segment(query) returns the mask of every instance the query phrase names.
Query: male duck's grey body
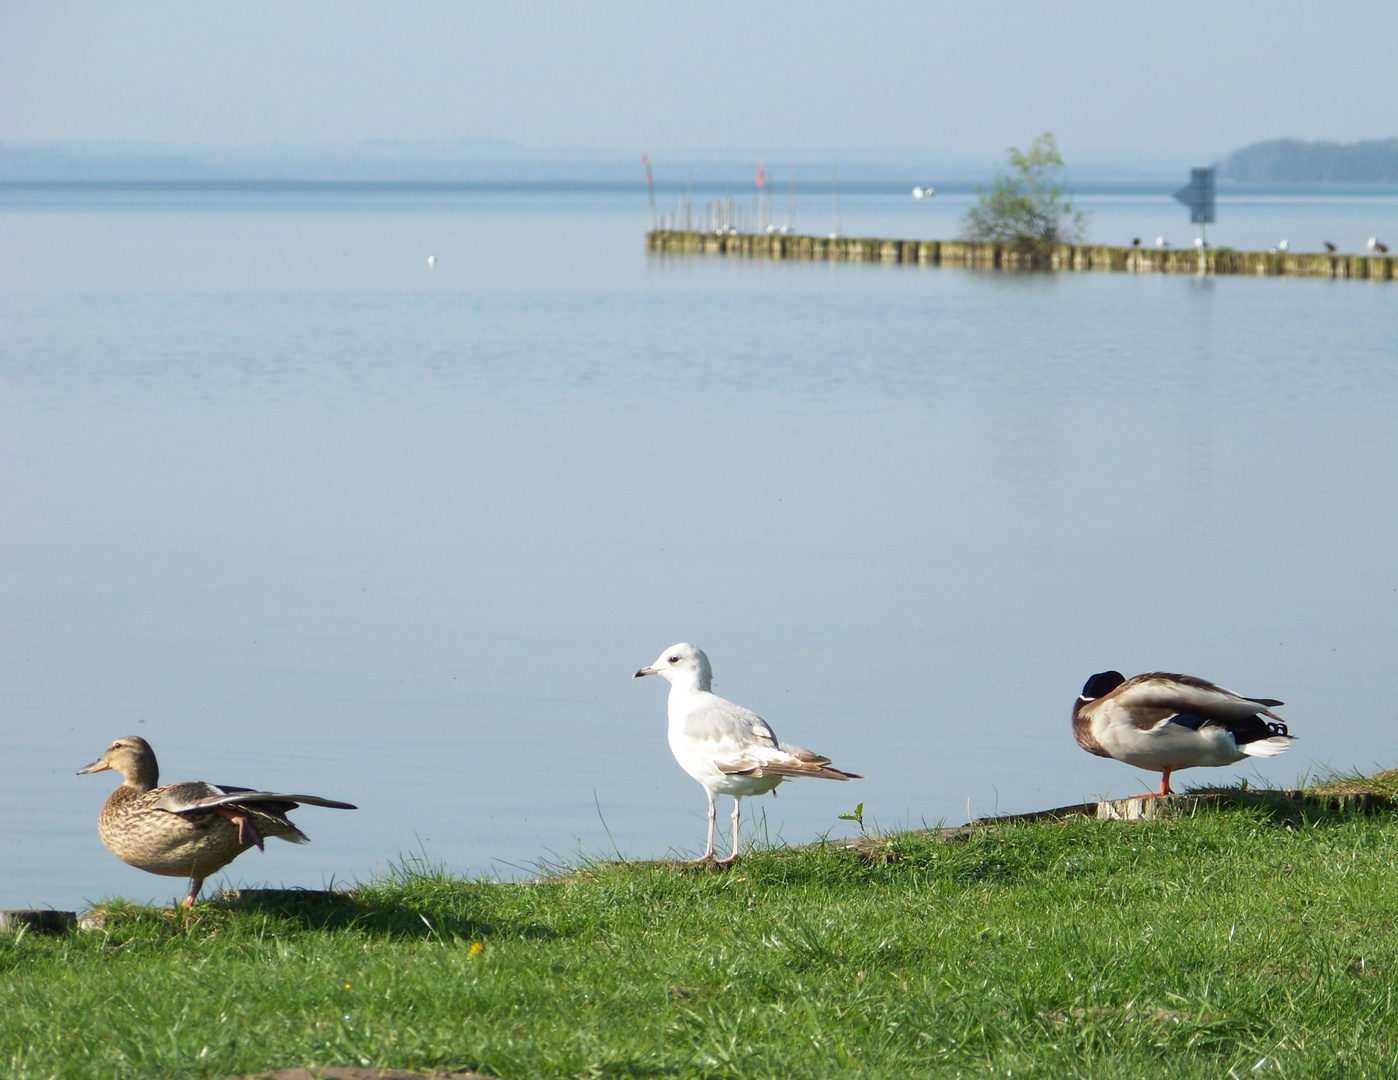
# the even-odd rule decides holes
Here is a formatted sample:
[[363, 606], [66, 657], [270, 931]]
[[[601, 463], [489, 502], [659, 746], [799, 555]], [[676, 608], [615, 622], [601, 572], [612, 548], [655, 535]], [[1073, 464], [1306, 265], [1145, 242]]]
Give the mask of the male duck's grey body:
[[1087, 681], [1073, 708], [1072, 726], [1075, 739], [1085, 751], [1163, 774], [1161, 788], [1152, 795], [1170, 794], [1170, 773], [1188, 767], [1228, 765], [1249, 756], [1266, 757], [1286, 751], [1291, 740], [1285, 720], [1271, 710], [1284, 702], [1270, 698], [1247, 698], [1201, 678], [1176, 673], [1150, 672], [1127, 679], [1115, 670], [1096, 674]]

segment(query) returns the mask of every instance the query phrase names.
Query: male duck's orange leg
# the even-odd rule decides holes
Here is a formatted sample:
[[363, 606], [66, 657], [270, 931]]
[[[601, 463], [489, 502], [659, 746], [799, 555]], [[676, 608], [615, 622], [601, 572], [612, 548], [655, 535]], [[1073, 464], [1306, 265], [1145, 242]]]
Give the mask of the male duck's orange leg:
[[255, 844], [259, 850], [265, 850], [263, 838], [259, 834], [246, 813], [222, 807], [215, 811], [221, 816], [238, 826], [239, 844], [245, 848]]
[[1141, 798], [1165, 796], [1174, 794], [1169, 783], [1172, 768], [1166, 768], [1162, 770], [1162, 782], [1159, 790], [1152, 792], [1147, 792], [1132, 796], [1130, 798]]

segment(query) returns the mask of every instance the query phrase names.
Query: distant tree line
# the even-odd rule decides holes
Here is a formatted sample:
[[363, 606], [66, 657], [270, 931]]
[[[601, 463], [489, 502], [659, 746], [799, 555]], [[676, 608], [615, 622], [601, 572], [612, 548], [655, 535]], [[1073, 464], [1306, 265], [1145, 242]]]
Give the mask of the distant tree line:
[[1223, 175], [1235, 181], [1265, 183], [1398, 183], [1398, 138], [1344, 144], [1320, 141], [1312, 142], [1290, 139], [1278, 139], [1256, 143], [1233, 152], [1224, 162]]

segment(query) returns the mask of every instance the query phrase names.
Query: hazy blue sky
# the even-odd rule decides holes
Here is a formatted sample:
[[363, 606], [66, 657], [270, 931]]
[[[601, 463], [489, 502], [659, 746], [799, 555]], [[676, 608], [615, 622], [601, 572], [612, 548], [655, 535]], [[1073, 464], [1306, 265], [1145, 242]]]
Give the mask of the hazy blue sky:
[[623, 150], [723, 147], [887, 147], [989, 155], [1051, 128], [1069, 155], [1213, 155], [1268, 136], [1355, 139], [1398, 135], [1393, 73], [1398, 52], [1398, 2], [1383, 0], [1347, 3], [1086, 0], [1022, 3], [588, 3], [269, 2], [6, 0], [0, 5], [0, 139], [107, 139], [218, 144], [340, 142], [380, 137], [415, 141], [494, 136], [536, 146], [571, 145]]

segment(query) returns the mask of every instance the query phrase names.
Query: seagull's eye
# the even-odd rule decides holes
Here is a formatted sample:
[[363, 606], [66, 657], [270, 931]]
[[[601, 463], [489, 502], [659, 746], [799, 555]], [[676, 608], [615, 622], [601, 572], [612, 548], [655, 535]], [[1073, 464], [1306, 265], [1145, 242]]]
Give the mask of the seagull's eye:
[[680, 657], [676, 655], [668, 658], [668, 663], [672, 664], [676, 664], [680, 661]]

